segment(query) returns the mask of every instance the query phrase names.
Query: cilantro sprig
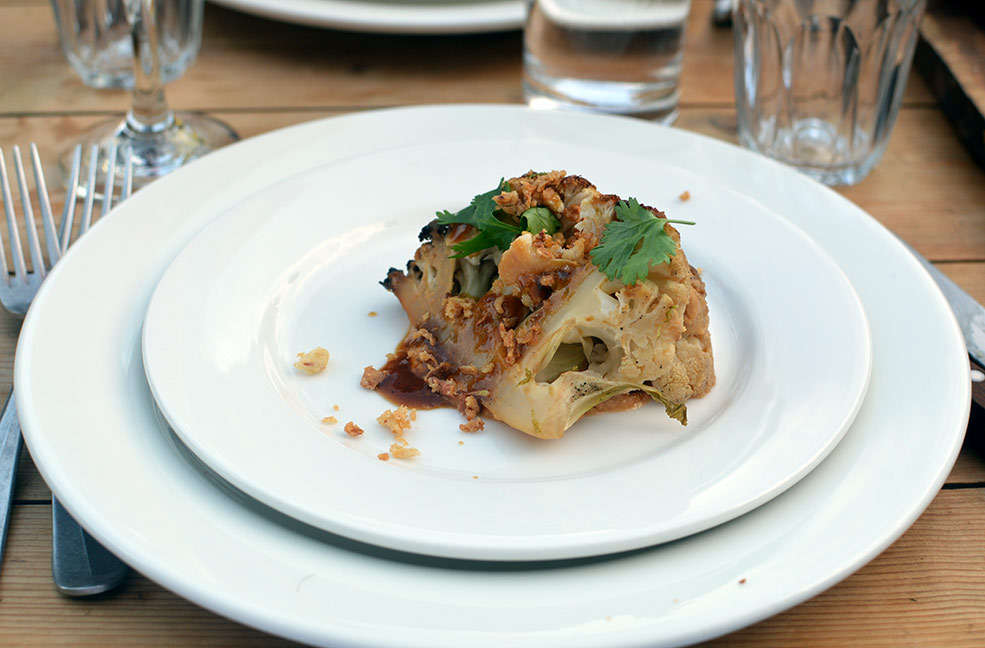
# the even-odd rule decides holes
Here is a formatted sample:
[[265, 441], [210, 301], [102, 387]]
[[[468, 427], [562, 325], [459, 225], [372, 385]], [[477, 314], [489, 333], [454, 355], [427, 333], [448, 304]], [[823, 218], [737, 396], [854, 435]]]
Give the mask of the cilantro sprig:
[[513, 240], [524, 231], [538, 233], [546, 230], [549, 235], [560, 229], [560, 222], [547, 208], [539, 207], [531, 208], [522, 213], [518, 223], [512, 222], [511, 217], [496, 204], [494, 198], [504, 191], [510, 191], [509, 185], [501, 179], [495, 188], [474, 197], [469, 206], [455, 213], [444, 210], [436, 213], [439, 224], [465, 224], [473, 226], [478, 233], [470, 239], [452, 245], [452, 250], [456, 252], [451, 258], [461, 258], [486, 249], [494, 247], [504, 251], [509, 248]]
[[694, 222], [659, 218], [638, 203], [634, 197], [618, 203], [615, 208], [615, 218], [606, 226], [599, 244], [590, 251], [591, 260], [611, 280], [618, 280], [627, 285], [633, 285], [647, 276], [651, 265], [660, 265], [676, 255], [676, 243], [665, 229], [667, 223], [694, 225]]

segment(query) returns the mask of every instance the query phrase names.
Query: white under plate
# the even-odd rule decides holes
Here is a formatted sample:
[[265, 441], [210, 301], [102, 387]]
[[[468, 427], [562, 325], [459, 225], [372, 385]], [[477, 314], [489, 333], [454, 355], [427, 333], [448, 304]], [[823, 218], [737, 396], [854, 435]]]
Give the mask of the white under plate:
[[[99, 223], [59, 262], [42, 287], [22, 328], [15, 368], [18, 413], [31, 454], [52, 490], [97, 539], [149, 578], [210, 610], [269, 632], [316, 645], [403, 648], [558, 646], [617, 648], [678, 645], [717, 636], [789, 608], [843, 579], [891, 544], [932, 501], [953, 464], [966, 429], [970, 398], [966, 350], [957, 323], [932, 279], [889, 232], [846, 199], [787, 168], [722, 142], [640, 121], [587, 115], [538, 112], [510, 106], [439, 106], [360, 113], [277, 131], [221, 149], [142, 189]], [[141, 321], [157, 282], [184, 246], [217, 215], [272, 185], [352, 155], [423, 144], [469, 140], [492, 133], [519, 152], [575, 142], [636, 161], [642, 156], [701, 173], [720, 185], [749, 195], [809, 233], [844, 270], [863, 303], [872, 333], [873, 369], [866, 398], [850, 430], [823, 463], [785, 493], [735, 520], [676, 542], [606, 558], [543, 564], [477, 563], [412, 557], [347, 541], [230, 495], [182, 451], [156, 414], [140, 360]], [[470, 160], [449, 160], [449, 170]]]
[[292, 23], [364, 32], [398, 34], [435, 34], [478, 33], [519, 29], [523, 24], [526, 8], [526, 0], [210, 0], [216, 4], [247, 13]]
[[[805, 235], [755, 201], [686, 171], [653, 160], [600, 151], [576, 142], [518, 150], [482, 136], [465, 141], [399, 148], [349, 157], [259, 191], [228, 210], [186, 247], [162, 278], [148, 309], [143, 336], [144, 366], [153, 395], [174, 431], [206, 465], [239, 489], [279, 511], [327, 531], [390, 548], [445, 557], [490, 560], [544, 560], [614, 553], [676, 539], [734, 518], [785, 490], [818, 464], [843, 436], [862, 402], [870, 370], [870, 343], [863, 309], [848, 281], [826, 254]], [[701, 268], [708, 288], [718, 383], [708, 396], [688, 402], [688, 427], [668, 418], [656, 402], [631, 412], [584, 417], [558, 441], [540, 441], [487, 418], [485, 431], [469, 435], [457, 427], [465, 420], [452, 408], [420, 412], [406, 437], [422, 454], [410, 460], [379, 461], [394, 436], [375, 419], [392, 404], [359, 386], [364, 366], [380, 366], [407, 331], [408, 321], [396, 298], [378, 284], [391, 266], [402, 267], [419, 244], [418, 231], [442, 208], [456, 211], [505, 176], [562, 167], [587, 177], [604, 192], [631, 196], [698, 225], [679, 228], [690, 263]], [[332, 355], [326, 372], [311, 377], [293, 368], [298, 353], [320, 345]], [[342, 430], [350, 420], [366, 432], [354, 440]], [[484, 155], [450, 168], [447, 160], [464, 160], [477, 149]], [[334, 427], [320, 423], [329, 414], [340, 420]]]

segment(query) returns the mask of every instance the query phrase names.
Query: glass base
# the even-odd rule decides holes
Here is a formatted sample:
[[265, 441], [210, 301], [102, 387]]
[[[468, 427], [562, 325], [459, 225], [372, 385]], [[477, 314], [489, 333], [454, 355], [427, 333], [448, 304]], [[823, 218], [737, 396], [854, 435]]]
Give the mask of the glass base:
[[670, 126], [678, 116], [678, 96], [676, 89], [668, 94], [662, 86], [659, 92], [652, 92], [648, 85], [576, 80], [568, 80], [564, 83], [556, 83], [550, 89], [526, 77], [524, 81], [524, 97], [528, 106], [535, 109], [565, 110], [630, 116]]
[[885, 140], [871, 149], [868, 140], [860, 138], [850, 146], [843, 138], [835, 137], [833, 129], [816, 120], [804, 120], [796, 124], [797, 128], [789, 129], [771, 136], [769, 146], [765, 146], [740, 123], [738, 130], [739, 141], [745, 147], [793, 167], [802, 173], [828, 186], [850, 186], [861, 182], [880, 160], [885, 148]]
[[82, 145], [82, 165], [79, 176], [79, 197], [85, 197], [90, 153], [93, 146], [98, 147], [95, 197], [100, 198], [104, 187], [109, 166], [109, 153], [115, 143], [116, 149], [115, 183], [118, 187], [122, 181], [124, 156], [128, 146], [132, 153], [133, 165], [131, 181], [135, 190], [214, 150], [238, 140], [238, 135], [225, 123], [205, 115], [190, 113], [177, 113], [170, 127], [157, 132], [142, 133], [131, 129], [125, 119], [105, 122], [96, 126], [80, 138], [60, 157], [59, 164], [63, 185], [67, 188], [70, 181], [69, 174], [76, 143]]

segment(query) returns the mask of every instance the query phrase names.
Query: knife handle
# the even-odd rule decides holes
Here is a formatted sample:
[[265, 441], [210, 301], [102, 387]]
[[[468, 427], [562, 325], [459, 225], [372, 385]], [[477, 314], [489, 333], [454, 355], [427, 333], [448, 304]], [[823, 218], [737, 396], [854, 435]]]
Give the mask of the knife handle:
[[22, 439], [15, 406], [13, 388], [10, 393], [0, 418], [0, 559], [2, 557], [11, 516], [16, 477], [22, 444]]

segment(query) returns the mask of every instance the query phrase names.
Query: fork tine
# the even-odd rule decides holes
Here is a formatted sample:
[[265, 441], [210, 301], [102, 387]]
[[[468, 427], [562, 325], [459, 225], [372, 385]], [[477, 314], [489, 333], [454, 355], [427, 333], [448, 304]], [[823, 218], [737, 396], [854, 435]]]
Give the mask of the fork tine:
[[[110, 147], [107, 156], [107, 166], [101, 213], [100, 218], [105, 217], [110, 209], [114, 192], [114, 188], [116, 168], [117, 144], [114, 142]], [[80, 234], [85, 232], [83, 230]]]
[[87, 231], [91, 222], [98, 165], [99, 149], [95, 144], [90, 150], [89, 159], [88, 177], [86, 185], [86, 192], [82, 216], [81, 217], [79, 228], [80, 233]]
[[[26, 268], [17, 225], [5, 162], [2, 152], [0, 150], [0, 193], [2, 193], [10, 241], [11, 254], [15, 276], [19, 280], [24, 280], [26, 276]], [[7, 270], [5, 261], [5, 270]]]
[[59, 229], [59, 242], [60, 254], [64, 254], [69, 244], [73, 225], [78, 191], [81, 163], [82, 147], [80, 143], [74, 148], [69, 175], [68, 190]]
[[129, 198], [132, 192], [133, 168], [133, 162], [132, 147], [126, 144], [123, 151], [124, 161], [124, 165], [120, 201]]
[[[3, 242], [4, 238], [1, 228], [0, 231], [0, 270], [3, 273], [1, 277], [3, 284], [7, 284], [9, 279], [9, 267], [7, 263], [6, 255]], [[7, 185], [6, 172], [2, 149], [0, 149], [0, 184]], [[7, 197], [6, 193], [2, 193], [5, 211], [9, 210]]]
[[37, 145], [32, 142], [30, 146], [33, 170], [42, 218], [43, 229], [50, 265], [53, 266], [60, 258], [60, 251], [59, 240], [55, 231], [54, 220], [52, 214], [51, 207]]
[[22, 209], [30, 254], [34, 272], [43, 279], [47, 271], [39, 242], [37, 227], [34, 216], [20, 149], [15, 144], [13, 151], [15, 173], [19, 192], [21, 197]]

